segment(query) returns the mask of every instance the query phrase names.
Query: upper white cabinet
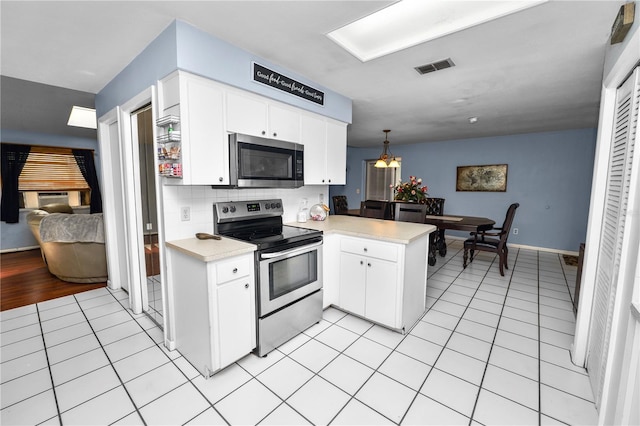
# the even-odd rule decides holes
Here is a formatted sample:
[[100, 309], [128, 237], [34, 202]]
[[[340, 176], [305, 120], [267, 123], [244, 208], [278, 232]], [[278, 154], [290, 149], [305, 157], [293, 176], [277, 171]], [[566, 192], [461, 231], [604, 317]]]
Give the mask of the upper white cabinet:
[[221, 85], [210, 80], [186, 73], [178, 72], [159, 83], [160, 92], [161, 116], [170, 115], [177, 115], [180, 119], [179, 129], [181, 136], [182, 179], [173, 179], [167, 182], [173, 184], [198, 185], [222, 185], [229, 184], [229, 150], [224, 121], [224, 91]]
[[305, 147], [304, 161], [305, 171], [305, 185], [346, 184], [346, 124], [320, 116], [303, 113], [301, 123], [301, 141]]
[[300, 139], [300, 113], [296, 110], [255, 95], [228, 90], [226, 98], [226, 130], [230, 133], [241, 133], [256, 136], [299, 143]]
[[[181, 178], [166, 179], [165, 184], [186, 185], [211, 185], [222, 186], [230, 184], [228, 134], [238, 133], [305, 144], [305, 185], [346, 184], [346, 124], [205, 78], [178, 70], [159, 82], [158, 98], [160, 107], [158, 117], [175, 117], [179, 120], [170, 130], [180, 136], [179, 153]], [[178, 176], [172, 168], [171, 176]], [[158, 132], [168, 133], [164, 128]]]

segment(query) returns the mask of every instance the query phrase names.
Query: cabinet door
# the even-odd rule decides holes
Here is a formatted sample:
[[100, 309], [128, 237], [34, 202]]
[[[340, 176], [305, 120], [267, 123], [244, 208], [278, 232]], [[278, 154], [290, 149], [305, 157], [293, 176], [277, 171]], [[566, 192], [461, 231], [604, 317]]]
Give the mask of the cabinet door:
[[346, 184], [346, 124], [329, 120], [327, 122], [326, 138], [327, 158], [331, 158], [326, 163], [326, 176], [328, 184]]
[[269, 122], [268, 137], [281, 140], [298, 143], [300, 142], [300, 113], [277, 105], [269, 105]]
[[226, 97], [227, 114], [226, 123], [226, 130], [231, 133], [241, 133], [255, 136], [266, 137], [268, 128], [267, 123], [267, 103], [264, 101], [249, 95], [243, 95], [232, 92], [227, 92]]
[[327, 184], [326, 179], [326, 122], [322, 119], [307, 115], [303, 115], [301, 122], [301, 142], [304, 146], [304, 184]]
[[223, 122], [223, 90], [214, 83], [200, 78], [186, 76], [181, 87], [181, 124], [183, 140], [183, 175], [184, 183], [194, 185], [229, 184], [229, 149]]
[[365, 258], [347, 253], [341, 253], [340, 258], [340, 302], [339, 306], [344, 309], [359, 315], [365, 316]]
[[397, 290], [397, 263], [369, 258], [366, 261], [366, 290], [365, 301], [366, 311], [364, 316], [372, 320], [391, 327], [399, 328], [399, 324], [396, 324]]
[[220, 367], [224, 368], [252, 351], [255, 347], [255, 302], [253, 276], [242, 278], [217, 287], [217, 319], [219, 334]]

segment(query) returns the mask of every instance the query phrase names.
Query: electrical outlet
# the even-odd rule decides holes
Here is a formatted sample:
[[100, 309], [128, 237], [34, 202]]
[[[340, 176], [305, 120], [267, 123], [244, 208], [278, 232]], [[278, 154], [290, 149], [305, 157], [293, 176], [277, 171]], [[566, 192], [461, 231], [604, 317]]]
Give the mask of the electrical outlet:
[[190, 219], [190, 207], [186, 206], [188, 207], [182, 207], [181, 210], [181, 220], [184, 221], [189, 221]]
[[513, 233], [514, 235], [518, 235], [519, 231], [519, 229], [517, 228], [513, 228]]
[[356, 188], [356, 194], [360, 194], [360, 188]]
[[153, 224], [151, 223], [146, 223], [146, 230], [153, 230]]

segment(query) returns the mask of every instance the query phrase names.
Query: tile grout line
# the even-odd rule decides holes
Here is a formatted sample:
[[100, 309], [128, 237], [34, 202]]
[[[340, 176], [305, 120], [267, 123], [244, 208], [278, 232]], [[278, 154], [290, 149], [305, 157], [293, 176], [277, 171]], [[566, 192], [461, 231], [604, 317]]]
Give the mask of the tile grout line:
[[[163, 397], [169, 393], [175, 390], [188, 383], [195, 388], [196, 391], [208, 402], [210, 407], [228, 424], [230, 424], [224, 416], [214, 407], [214, 403], [211, 402], [193, 382], [191, 378], [187, 376], [185, 372], [175, 363], [175, 359], [171, 358], [162, 348], [159, 343], [155, 341], [145, 328], [141, 325], [129, 310], [128, 308], [124, 306], [120, 299], [117, 299], [114, 295], [114, 297], [124, 310], [124, 311], [128, 313], [132, 320], [136, 322], [141, 328], [144, 333], [152, 340], [154, 344], [163, 354], [168, 360], [168, 362], [163, 364], [136, 377], [137, 378], [142, 376], [147, 373], [163, 366], [170, 362], [174, 365], [177, 369], [187, 380], [186, 382], [170, 390], [148, 402], [145, 406], [150, 404], [155, 401]], [[137, 412], [140, 417], [146, 426], [146, 421], [140, 412], [140, 410], [135, 403], [132, 398], [127, 389], [125, 383], [121, 379], [119, 375], [116, 371], [121, 382], [123, 387], [132, 401]], [[207, 411], [210, 408], [206, 408], [206, 409], [199, 413], [191, 419], [187, 421], [187, 423]], [[162, 329], [157, 322], [150, 318], [156, 325], [161, 331]], [[114, 371], [116, 370], [107, 354], [107, 357], [113, 367]], [[191, 363], [185, 359], [185, 361], [195, 369]], [[145, 350], [150, 349], [147, 348], [135, 353], [136, 354]], [[145, 318], [149, 318], [149, 316], [145, 314]], [[181, 353], [180, 356], [184, 358]], [[132, 354], [128, 356], [135, 355]], [[122, 359], [126, 359], [127, 357]]]
[[[518, 258], [520, 254], [520, 249], [518, 249], [513, 265], [513, 269], [511, 272], [505, 294], [502, 306], [498, 320], [498, 322], [495, 327], [495, 331], [493, 339], [485, 365], [481, 380], [478, 386], [478, 391], [471, 414], [470, 419], [469, 425], [471, 425], [474, 420], [474, 418], [478, 403], [480, 394], [483, 389], [482, 385], [484, 381], [495, 342], [495, 341], [503, 315], [504, 309], [515, 270]], [[492, 391], [486, 390], [490, 392]], [[499, 396], [503, 397], [502, 395]]]
[[538, 333], [538, 395], [538, 425], [542, 425], [542, 411], [541, 388], [541, 334], [540, 293], [540, 256], [537, 252], [537, 263], [538, 277], [537, 281], [538, 293], [538, 325], [537, 329]]
[[44, 336], [44, 332], [42, 328], [42, 324], [40, 320], [40, 312], [37, 304], [35, 304], [39, 327], [40, 327], [42, 340], [44, 348], [44, 351], [47, 362], [47, 366], [51, 383], [54, 400], [56, 408], [58, 421], [61, 426], [63, 425], [62, 420], [56, 389], [56, 386], [53, 379], [53, 374], [52, 374], [46, 342]]
[[[492, 266], [495, 261], [495, 256], [487, 269], [482, 279], [478, 284], [474, 292], [464, 310], [460, 315], [456, 324], [452, 330], [446, 342], [442, 345], [442, 349], [434, 361], [432, 367], [423, 381], [420, 387], [421, 390], [428, 379], [434, 369], [436, 369], [436, 365], [454, 334], [456, 329], [462, 320], [462, 319], [469, 308], [482, 283], [487, 276]], [[418, 391], [412, 400], [410, 404], [408, 409], [406, 410], [399, 423], [402, 423], [409, 411], [411, 407], [414, 404], [417, 397], [420, 393], [420, 389]], [[455, 281], [455, 280], [459, 278], [464, 271], [464, 267], [447, 288], [446, 292]], [[464, 416], [467, 417], [467, 416], [452, 408], [446, 405], [436, 401], [442, 405], [454, 411], [459, 413]], [[473, 411], [470, 417], [469, 415], [469, 425], [473, 420]], [[432, 306], [440, 299], [442, 295], [438, 297]], [[454, 258], [452, 257], [449, 261], [450, 261]], [[437, 369], [440, 371], [442, 370]], [[487, 361], [488, 363], [488, 358]], [[458, 376], [453, 376], [456, 377]]]
[[[134, 407], [135, 411], [142, 421], [145, 426], [147, 425], [139, 410], [139, 409], [125, 385], [122, 379], [114, 366], [112, 361], [99, 338], [93, 326], [87, 316], [84, 309], [75, 295], [73, 295], [80, 308], [81, 312], [84, 317], [87, 324], [90, 328], [98, 343], [109, 363], [109, 365], [118, 379], [123, 389], [129, 398]], [[67, 411], [80, 406], [83, 404], [116, 388], [112, 388], [95, 396], [89, 400], [68, 409]], [[110, 290], [107, 287], [107, 291], [120, 306], [123, 306]], [[115, 420], [116, 422], [130, 415], [132, 413], [128, 413], [123, 418]]]

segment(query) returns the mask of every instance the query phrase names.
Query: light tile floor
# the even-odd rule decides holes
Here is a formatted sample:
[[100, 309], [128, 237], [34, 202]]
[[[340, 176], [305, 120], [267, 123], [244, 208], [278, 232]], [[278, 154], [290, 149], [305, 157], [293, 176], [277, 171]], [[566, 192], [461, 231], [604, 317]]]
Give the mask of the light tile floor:
[[263, 358], [249, 355], [206, 381], [177, 351], [169, 352], [162, 346], [162, 331], [146, 316], [129, 312], [126, 292], [101, 289], [1, 312], [1, 425], [35, 424], [333, 424], [595, 424], [597, 419], [587, 373], [570, 362], [569, 351], [574, 325], [570, 296], [577, 268], [566, 266], [559, 255], [513, 248], [506, 277], [500, 277], [494, 256], [481, 254], [463, 271], [460, 241], [451, 241], [448, 255], [429, 270], [427, 312], [410, 333], [404, 336], [329, 307], [322, 321]]

